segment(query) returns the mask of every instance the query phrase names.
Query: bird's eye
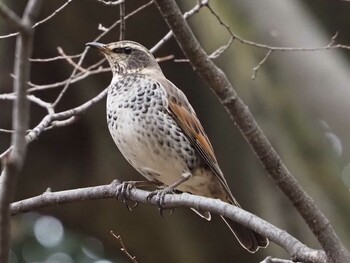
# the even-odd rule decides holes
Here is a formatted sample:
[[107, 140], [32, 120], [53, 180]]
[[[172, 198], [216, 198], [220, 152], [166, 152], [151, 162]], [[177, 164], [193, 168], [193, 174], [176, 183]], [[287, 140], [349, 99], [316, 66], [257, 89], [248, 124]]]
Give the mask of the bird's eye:
[[123, 50], [124, 53], [128, 55], [131, 54], [132, 50], [130, 47], [125, 47]]
[[127, 55], [131, 54], [133, 50], [131, 49], [133, 48], [127, 47], [122, 48], [120, 47], [116, 47], [118, 48], [114, 48], [110, 50], [114, 53], [121, 54], [123, 53]]

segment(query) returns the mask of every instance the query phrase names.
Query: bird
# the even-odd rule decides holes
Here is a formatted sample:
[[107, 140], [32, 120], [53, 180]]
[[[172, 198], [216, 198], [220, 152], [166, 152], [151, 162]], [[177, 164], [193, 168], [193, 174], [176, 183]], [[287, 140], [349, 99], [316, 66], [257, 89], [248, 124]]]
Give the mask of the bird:
[[[152, 53], [144, 46], [128, 39], [107, 44], [96, 42], [90, 42], [85, 45], [94, 48], [104, 55], [109, 63], [113, 76], [108, 89], [106, 109], [108, 129], [115, 143], [126, 160], [142, 175], [148, 180], [165, 187], [164, 194], [173, 190], [221, 200], [230, 204], [241, 207], [233, 196], [220, 168], [212, 146], [195, 112], [184, 93], [166, 78]], [[221, 216], [243, 248], [252, 253], [256, 252], [260, 248], [265, 248], [269, 242], [267, 238], [242, 225]], [[209, 212], [192, 209], [204, 219], [210, 220], [211, 216]]]

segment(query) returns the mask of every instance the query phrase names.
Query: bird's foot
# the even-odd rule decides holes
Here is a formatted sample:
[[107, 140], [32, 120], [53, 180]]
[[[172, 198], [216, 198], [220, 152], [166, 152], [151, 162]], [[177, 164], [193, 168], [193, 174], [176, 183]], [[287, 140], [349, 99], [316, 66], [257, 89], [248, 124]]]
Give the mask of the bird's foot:
[[[118, 187], [116, 192], [116, 196], [117, 200], [120, 199], [126, 206], [130, 211], [138, 205], [138, 204], [139, 203], [130, 201], [130, 190], [135, 187], [142, 186], [143, 186], [148, 182], [140, 181], [123, 181]], [[131, 202], [131, 206], [130, 204]]]
[[[156, 201], [158, 205], [160, 214], [163, 218], [164, 216], [164, 211], [166, 210], [165, 206], [165, 202], [164, 199], [167, 194], [173, 194], [173, 188], [169, 187], [167, 187], [167, 188], [159, 190], [152, 191], [147, 197], [148, 202], [152, 197], [156, 196]], [[173, 213], [174, 209], [172, 207], [170, 210], [169, 216]]]
[[125, 181], [121, 183], [119, 183], [116, 194], [117, 199], [120, 199], [126, 206], [130, 211], [138, 205], [138, 202], [134, 202], [130, 201], [130, 190], [135, 187], [140, 188], [150, 186], [154, 186], [158, 184], [156, 182], [148, 181]]
[[[164, 214], [163, 212], [165, 208], [165, 204], [164, 199], [166, 194], [173, 193], [179, 185], [186, 181], [191, 177], [191, 173], [183, 173], [179, 179], [175, 182], [164, 189], [160, 190], [155, 190], [157, 191], [151, 192], [147, 197], [148, 202], [152, 197], [156, 195], [156, 198], [161, 216], [165, 215]], [[172, 207], [170, 214], [170, 215], [173, 213], [174, 209]]]

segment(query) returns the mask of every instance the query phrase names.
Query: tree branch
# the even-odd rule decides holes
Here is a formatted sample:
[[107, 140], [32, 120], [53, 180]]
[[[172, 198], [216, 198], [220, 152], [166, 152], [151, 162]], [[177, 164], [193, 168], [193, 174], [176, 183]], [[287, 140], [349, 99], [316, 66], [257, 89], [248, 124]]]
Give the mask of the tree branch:
[[273, 258], [269, 256], [262, 261], [259, 263], [300, 263], [302, 262], [297, 262], [289, 260], [281, 259], [277, 258]]
[[28, 30], [22, 22], [20, 17], [19, 17], [10, 9], [2, 2], [0, 2], [0, 15], [8, 21], [10, 25], [11, 25], [17, 30], [23, 33], [27, 33], [28, 31]]
[[[58, 126], [63, 123], [72, 123], [72, 118], [76, 118], [81, 115], [85, 113], [88, 109], [101, 100], [107, 95], [107, 88], [106, 88], [96, 96], [88, 101], [77, 107], [64, 111], [56, 113], [49, 114], [45, 116], [37, 126], [31, 130], [25, 137], [27, 144], [37, 139], [41, 134], [44, 131], [52, 126], [55, 126], [55, 121], [60, 121]], [[0, 155], [0, 159], [5, 158], [13, 149], [13, 145], [5, 151]]]
[[[188, 19], [189, 18], [196, 13], [198, 13], [202, 8], [202, 7], [207, 5], [209, 1], [210, 0], [200, 0], [192, 9], [188, 11], [183, 14], [184, 19]], [[159, 50], [159, 48], [163, 45], [172, 37], [173, 37], [173, 32], [170, 30], [157, 44], [153, 46], [150, 50], [151, 53], [154, 53]]]
[[341, 242], [328, 220], [317, 207], [312, 199], [302, 188], [287, 168], [264, 134], [246, 105], [239, 97], [224, 73], [209, 59], [183, 17], [175, 1], [173, 0], [155, 0], [157, 6], [161, 14], [174, 34], [177, 41], [185, 55], [190, 61], [193, 68], [210, 87], [219, 99], [240, 131], [271, 177], [292, 203], [308, 225], [324, 249], [328, 258], [328, 262], [350, 262], [350, 255]]
[[[311, 249], [306, 246], [285, 231], [278, 228], [258, 217], [240, 208], [219, 200], [197, 196], [185, 193], [182, 194], [169, 194], [165, 196], [165, 208], [175, 208], [180, 207], [195, 208], [202, 211], [209, 211], [215, 214], [222, 215], [227, 218], [237, 222], [265, 236], [286, 250], [290, 254], [292, 258], [303, 262], [326, 263], [326, 257], [323, 251]], [[12, 215], [16, 215], [32, 211], [41, 208], [80, 201], [113, 198], [118, 198], [124, 201], [133, 201], [158, 206], [157, 197], [148, 198], [150, 192], [134, 188], [127, 191], [125, 195], [121, 195], [121, 190], [126, 186], [115, 180], [111, 184], [85, 188], [55, 192], [46, 192], [38, 196], [16, 202], [11, 205], [11, 211]]]
[[15, 194], [17, 176], [23, 165], [25, 159], [27, 146], [25, 137], [29, 124], [29, 103], [27, 97], [27, 88], [30, 75], [30, 63], [29, 58], [31, 57], [33, 46], [33, 32], [32, 25], [39, 13], [40, 8], [43, 0], [30, 0], [27, 5], [21, 20], [1, 2], [0, 5], [1, 15], [7, 19], [10, 23], [19, 30], [19, 35], [16, 42], [16, 50], [14, 71], [17, 76], [14, 80], [14, 91], [17, 95], [13, 105], [13, 131], [11, 143], [13, 149], [10, 155], [5, 159], [3, 171], [0, 178], [0, 262], [8, 262], [9, 258], [10, 238], [10, 215], [9, 206]]
[[126, 25], [125, 20], [125, 4], [126, 6], [125, 0], [122, 0], [119, 6], [120, 18], [120, 28], [119, 37], [119, 41], [124, 40], [125, 40]]

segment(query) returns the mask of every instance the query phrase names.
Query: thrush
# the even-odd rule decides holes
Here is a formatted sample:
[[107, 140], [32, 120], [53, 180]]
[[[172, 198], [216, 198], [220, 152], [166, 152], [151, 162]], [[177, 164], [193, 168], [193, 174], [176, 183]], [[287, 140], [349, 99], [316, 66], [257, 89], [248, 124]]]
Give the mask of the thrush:
[[[239, 207], [238, 203], [233, 196], [216, 159], [213, 148], [194, 110], [183, 92], [167, 79], [150, 51], [140, 44], [132, 41], [120, 41], [107, 44], [103, 44], [95, 42], [87, 43], [88, 46], [98, 49], [107, 58], [114, 76], [108, 88], [107, 105], [107, 122], [110, 133], [115, 143], [128, 162], [141, 174], [150, 181], [166, 186], [168, 190], [176, 190], [206, 197], [215, 198]], [[242, 246], [250, 252], [254, 253], [261, 247], [265, 247], [269, 244], [267, 238], [233, 221], [229, 221], [222, 217]], [[210, 212], [194, 210], [201, 216], [210, 220]]]

